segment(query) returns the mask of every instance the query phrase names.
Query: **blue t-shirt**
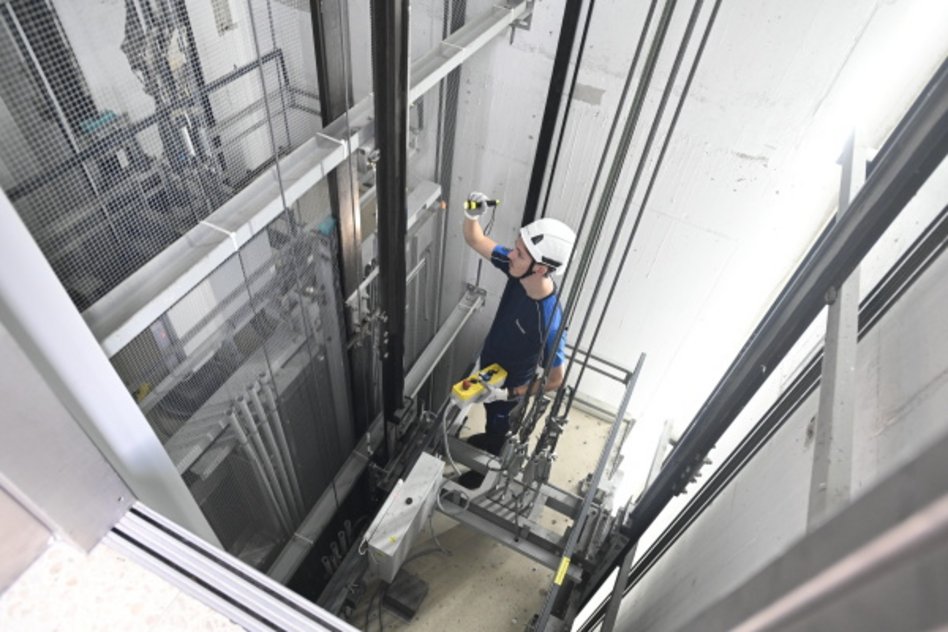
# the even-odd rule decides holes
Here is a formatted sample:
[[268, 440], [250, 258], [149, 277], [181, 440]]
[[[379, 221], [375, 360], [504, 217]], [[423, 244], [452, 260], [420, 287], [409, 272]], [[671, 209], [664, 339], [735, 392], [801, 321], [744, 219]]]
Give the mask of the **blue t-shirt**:
[[[508, 373], [506, 387], [517, 387], [532, 381], [539, 359], [543, 367], [552, 352], [562, 320], [562, 311], [558, 303], [555, 290], [549, 297], [538, 300], [533, 299], [528, 296], [519, 280], [509, 274], [509, 249], [498, 245], [492, 253], [491, 262], [509, 277], [500, 301], [495, 317], [484, 343], [481, 355], [481, 367], [498, 362]], [[555, 350], [552, 367], [560, 366], [564, 362], [566, 337], [565, 331]]]

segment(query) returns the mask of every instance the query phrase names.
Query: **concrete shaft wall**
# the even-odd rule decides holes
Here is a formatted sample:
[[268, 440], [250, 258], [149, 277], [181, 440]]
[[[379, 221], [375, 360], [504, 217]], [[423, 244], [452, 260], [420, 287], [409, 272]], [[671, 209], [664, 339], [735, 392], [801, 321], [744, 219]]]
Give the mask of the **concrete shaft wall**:
[[[728, 594], [805, 534], [813, 452], [812, 427], [820, 394], [816, 389], [786, 423], [624, 599], [617, 629], [672, 630], [687, 622], [711, 604]], [[948, 311], [948, 256], [937, 259], [858, 344], [857, 376], [852, 475], [854, 496], [863, 493], [948, 431], [948, 344], [943, 335], [944, 314]], [[900, 220], [870, 255], [865, 276], [876, 278], [882, 256], [891, 264], [906, 236], [924, 226], [933, 211], [941, 210], [945, 197], [938, 202], [930, 193], [946, 190], [944, 165]], [[683, 502], [679, 499], [660, 520], [664, 525]], [[646, 538], [658, 536], [658, 524]]]

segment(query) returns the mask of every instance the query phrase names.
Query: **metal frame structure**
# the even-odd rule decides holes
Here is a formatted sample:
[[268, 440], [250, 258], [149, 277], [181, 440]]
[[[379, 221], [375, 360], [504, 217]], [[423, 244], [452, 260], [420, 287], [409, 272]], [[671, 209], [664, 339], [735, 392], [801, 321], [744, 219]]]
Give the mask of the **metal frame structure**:
[[[812, 527], [849, 502], [852, 472], [852, 438], [855, 409], [855, 369], [858, 331], [859, 271], [858, 266], [838, 289], [831, 289], [827, 297], [828, 309], [819, 406], [815, 427], [814, 459], [810, 494], [808, 523]], [[841, 159], [842, 171], [837, 216], [844, 214], [856, 193], [865, 180], [866, 164], [864, 150], [855, 134], [850, 137]]]
[[[545, 104], [521, 225], [527, 225], [535, 219], [544, 182], [552, 179], [555, 169], [560, 143], [557, 144], [557, 150], [549, 178], [547, 178], [547, 168], [550, 151], [560, 110], [564, 105], [564, 89], [572, 55], [579, 18], [583, 4], [583, 0], [573, 0], [564, 4], [563, 15], [554, 59], [553, 68]], [[579, 49], [569, 93], [565, 100], [562, 127], [560, 131], [560, 142], [571, 104], [590, 20], [587, 19]], [[591, 18], [594, 0], [589, 0], [588, 14]]]
[[[325, 127], [317, 135], [279, 161], [282, 178], [288, 185], [281, 191], [274, 167], [269, 168], [185, 236], [168, 247], [83, 313], [83, 317], [110, 358], [184, 296], [238, 249], [252, 238], [282, 212], [286, 204], [292, 204], [346, 160], [358, 148], [374, 143], [373, 96], [369, 95]], [[408, 99], [412, 103], [527, 12], [526, 0], [518, 0], [506, 6], [495, 6], [468, 22], [431, 51], [412, 63]]]
[[948, 153], [948, 62], [944, 62], [880, 151], [864, 186], [852, 201], [849, 209], [817, 242], [785, 287], [680, 440], [657, 479], [645, 492], [629, 516], [625, 531], [630, 543], [614, 553], [585, 586], [583, 601], [592, 597], [618, 563], [637, 541], [673, 496], [681, 492], [717, 440], [824, 305], [826, 292], [842, 284], [883, 232]]
[[137, 503], [115, 526], [106, 539], [109, 545], [210, 607], [222, 613], [245, 630], [326, 630], [338, 632], [356, 632], [355, 628], [240, 561], [201, 541], [161, 515]]
[[[310, 0], [310, 10], [314, 39], [322, 121], [325, 127], [346, 113], [351, 106], [352, 94], [349, 53], [345, 35], [347, 18], [346, 3], [335, 0]], [[343, 164], [332, 171], [327, 177], [333, 214], [338, 223], [340, 238], [340, 260], [342, 295], [349, 296], [361, 280], [361, 232], [359, 196], [358, 186], [350, 164]]]
[[[42, 253], [5, 194], [0, 192], [0, 310], [3, 323], [51, 385], [81, 428], [108, 460], [133, 493], [209, 542], [218, 544], [218, 540], [200, 509], [138, 407], [123, 385]], [[31, 270], [29, 276], [22, 273], [23, 269]]]
[[[823, 352], [819, 350], [800, 371], [797, 376], [743, 440], [694, 495], [686, 506], [657, 539], [626, 572], [627, 582], [619, 593], [614, 593], [613, 599], [619, 599], [650, 571], [662, 556], [692, 524], [766, 444], [820, 384], [820, 370]], [[946, 207], [925, 233], [914, 242], [881, 282], [873, 289], [860, 306], [859, 321], [859, 338], [866, 336], [888, 310], [948, 247], [948, 207]], [[615, 602], [611, 601], [596, 610], [596, 615], [581, 628], [588, 631], [602, 617], [606, 607], [612, 609]]]
[[[894, 620], [907, 629], [934, 629], [948, 621], [948, 604], [937, 591], [930, 590], [932, 574], [924, 570], [926, 565], [944, 563], [948, 538], [948, 497], [944, 483], [948, 478], [948, 438], [943, 438], [811, 532], [776, 559], [722, 599], [702, 611], [681, 629], [698, 631], [784, 629], [801, 625], [809, 629], [831, 629], [833, 621], [843, 621], [854, 629], [881, 629]], [[856, 596], [861, 607], [848, 607], [847, 599]]]

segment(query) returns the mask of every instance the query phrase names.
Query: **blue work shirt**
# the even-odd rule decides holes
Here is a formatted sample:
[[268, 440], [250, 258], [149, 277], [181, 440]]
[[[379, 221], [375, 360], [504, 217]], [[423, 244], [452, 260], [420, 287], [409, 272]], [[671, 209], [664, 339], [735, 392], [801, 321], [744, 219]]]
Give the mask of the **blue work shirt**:
[[[481, 352], [481, 367], [497, 362], [509, 373], [505, 386], [509, 388], [520, 386], [531, 381], [539, 361], [543, 367], [553, 350], [562, 320], [562, 311], [557, 300], [556, 291], [546, 298], [535, 300], [528, 296], [519, 280], [511, 276], [509, 270], [509, 248], [497, 246], [492, 253], [491, 262], [509, 277], [495, 316]], [[564, 362], [566, 337], [564, 332], [555, 351], [552, 367], [560, 366]]]

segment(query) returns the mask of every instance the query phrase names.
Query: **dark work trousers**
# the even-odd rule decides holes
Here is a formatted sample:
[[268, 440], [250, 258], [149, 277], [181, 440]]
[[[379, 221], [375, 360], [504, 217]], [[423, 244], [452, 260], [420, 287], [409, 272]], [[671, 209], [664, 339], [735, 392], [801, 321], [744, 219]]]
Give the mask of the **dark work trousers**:
[[518, 401], [498, 401], [485, 404], [487, 445], [483, 448], [493, 454], [498, 455], [503, 445], [505, 436], [509, 429], [510, 423], [509, 416], [511, 412], [517, 405]]

